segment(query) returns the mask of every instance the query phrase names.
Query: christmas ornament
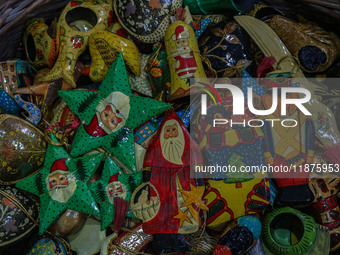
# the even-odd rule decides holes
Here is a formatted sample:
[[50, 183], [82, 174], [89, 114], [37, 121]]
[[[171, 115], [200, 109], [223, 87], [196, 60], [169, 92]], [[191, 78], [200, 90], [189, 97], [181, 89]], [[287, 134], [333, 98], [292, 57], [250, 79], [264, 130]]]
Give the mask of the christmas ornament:
[[36, 225], [35, 225], [34, 221], [37, 221], [39, 217], [39, 203], [37, 198], [31, 194], [11, 186], [0, 186], [0, 223], [1, 221], [0, 230], [0, 247], [10, 244], [30, 234]]
[[255, 1], [253, 0], [247, 1], [249, 0], [240, 0], [236, 1], [232, 0], [215, 0], [211, 1], [205, 0], [197, 1], [199, 0], [184, 0], [184, 5], [189, 7], [192, 14], [209, 14], [223, 11], [232, 10], [237, 12], [246, 13], [252, 10]]
[[60, 51], [58, 58], [51, 71], [44, 77], [43, 81], [50, 82], [62, 78], [73, 87], [77, 87], [73, 77], [74, 67], [78, 58], [87, 47], [90, 35], [98, 31], [102, 31], [107, 30], [113, 15], [111, 4], [101, 1], [77, 0], [79, 1], [70, 1], [61, 14], [58, 21], [58, 25], [57, 25], [60, 43]]
[[145, 54], [139, 54], [139, 62], [141, 67], [141, 71], [140, 76], [137, 76], [133, 74], [129, 74], [129, 81], [131, 85], [131, 89], [143, 95], [151, 97], [152, 96], [152, 92], [150, 82], [148, 79], [147, 72], [145, 71], [148, 61], [149, 55]]
[[164, 40], [168, 57], [171, 77], [171, 91], [168, 100], [170, 101], [182, 97], [189, 96], [189, 87], [200, 82], [206, 82], [206, 76], [202, 64], [199, 52], [198, 45], [195, 34], [190, 25], [182, 21], [176, 21], [169, 26], [166, 32]]
[[274, 255], [316, 254], [324, 255], [329, 254], [329, 249], [330, 245], [329, 241], [330, 237], [328, 229], [320, 225], [316, 224], [314, 219], [310, 216], [290, 207], [283, 207], [279, 208], [276, 208], [265, 216], [262, 223], [262, 234], [261, 238], [263, 242], [265, 254]]
[[306, 72], [317, 73], [326, 71], [333, 63], [337, 57], [337, 51], [335, 42], [331, 38], [330, 34], [320, 27], [314, 25], [298, 23], [279, 15], [277, 15], [266, 22], [277, 34], [286, 46], [292, 55], [298, 58], [301, 65], [301, 69]]
[[[49, 144], [47, 151], [43, 170], [16, 184], [17, 187], [28, 191], [40, 197], [41, 208], [39, 233], [42, 234], [61, 213], [66, 209], [70, 209], [99, 216], [99, 211], [91, 194], [86, 184], [97, 168], [104, 154], [98, 154], [85, 156], [78, 158], [71, 158], [62, 146]], [[54, 143], [59, 143], [53, 134], [51, 138]]]
[[64, 246], [62, 242], [56, 238], [43, 238], [41, 239], [35, 243], [30, 252], [25, 255], [39, 255], [43, 254], [50, 255], [68, 255]]
[[[131, 209], [135, 216], [143, 221], [143, 231], [147, 234], [155, 234], [156, 241], [158, 252], [179, 252], [178, 249], [183, 248], [182, 252], [189, 248], [185, 239], [181, 234], [186, 234], [196, 232], [200, 224], [199, 213], [200, 209], [208, 210], [202, 199], [204, 191], [204, 186], [200, 186], [197, 179], [190, 179], [190, 175], [191, 167], [202, 164], [202, 158], [198, 147], [192, 139], [182, 122], [174, 111], [170, 110], [166, 115], [159, 130], [149, 146], [144, 160], [143, 175], [143, 184], [138, 187], [134, 192], [131, 198]], [[170, 238], [174, 243], [170, 245]]]
[[31, 84], [30, 78], [29, 65], [27, 61], [18, 60], [16, 61], [12, 61], [0, 62], [0, 110], [6, 113], [15, 115], [19, 115], [21, 109], [14, 99], [14, 91], [20, 87]]
[[120, 167], [124, 166], [124, 171], [131, 172], [136, 172], [134, 149], [133, 129], [150, 118], [170, 108], [170, 105], [147, 98], [135, 96], [131, 92], [125, 67], [122, 55], [120, 54], [112, 65], [106, 77], [100, 87], [99, 91], [59, 91], [60, 95], [74, 113], [79, 117], [82, 122], [73, 141], [71, 149], [71, 156], [79, 156], [89, 151], [102, 147], [118, 159]]
[[131, 35], [138, 40], [145, 43], [155, 43], [161, 41], [164, 37], [165, 32], [170, 23], [170, 16], [175, 14], [176, 10], [182, 6], [182, 0], [167, 0], [163, 1], [155, 0], [148, 1], [144, 0], [140, 1], [126, 0], [116, 0], [113, 5], [116, 14], [122, 27]]
[[212, 78], [235, 77], [240, 78], [242, 69], [246, 69], [249, 74], [254, 75], [257, 67], [254, 56], [251, 52], [251, 43], [249, 35], [245, 32], [243, 28], [234, 21], [225, 20], [206, 30], [206, 34], [199, 38], [199, 45], [202, 56], [202, 61], [204, 66], [207, 71], [207, 77]]
[[135, 44], [131, 41], [123, 37], [111, 32], [104, 31], [93, 33], [90, 37], [89, 42], [89, 46], [91, 57], [92, 62], [90, 66], [90, 71], [89, 75], [92, 81], [97, 82], [101, 82], [106, 75], [110, 67], [115, 60], [118, 54], [122, 53], [127, 69], [135, 75], [139, 76], [141, 72], [139, 60], [139, 55], [138, 50]]
[[24, 34], [23, 39], [25, 51], [27, 58], [32, 65], [36, 68], [40, 68], [45, 66], [52, 67], [56, 60], [58, 56], [59, 50], [59, 36], [57, 33], [60, 31], [57, 27], [57, 22], [54, 20], [50, 27], [45, 24], [45, 20], [42, 18], [33, 18], [27, 22], [26, 26], [26, 30]]
[[243, 216], [239, 218], [229, 222], [227, 228], [223, 232], [220, 237], [214, 249], [213, 255], [234, 254], [243, 254], [254, 246], [256, 242], [259, 238], [261, 233], [261, 222], [258, 217], [253, 215]]
[[116, 218], [120, 212], [123, 213], [124, 220], [127, 212], [122, 212], [122, 208], [115, 204], [115, 199], [120, 199], [124, 200], [127, 204], [127, 208], [128, 208], [131, 195], [135, 188], [141, 183], [142, 179], [141, 172], [136, 174], [125, 174], [114, 162], [110, 157], [106, 157], [104, 167], [101, 180], [91, 184], [90, 188], [96, 200], [100, 207], [101, 217], [101, 230], [104, 230], [107, 226], [113, 222], [114, 218]]
[[13, 184], [37, 172], [42, 168], [46, 151], [47, 143], [44, 133], [29, 123], [15, 116], [6, 114], [1, 114], [0, 117], [0, 185], [4, 185]]

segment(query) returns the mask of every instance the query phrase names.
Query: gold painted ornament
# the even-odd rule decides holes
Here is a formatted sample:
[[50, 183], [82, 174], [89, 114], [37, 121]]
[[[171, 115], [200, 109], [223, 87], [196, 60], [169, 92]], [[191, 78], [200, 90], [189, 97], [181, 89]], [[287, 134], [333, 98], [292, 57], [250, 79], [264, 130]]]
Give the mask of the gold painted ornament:
[[112, 6], [104, 1], [88, 1], [84, 0], [82, 1], [70, 1], [63, 11], [58, 21], [58, 34], [60, 34], [60, 52], [57, 60], [51, 71], [46, 76], [42, 81], [53, 81], [62, 78], [73, 87], [77, 87], [73, 75], [74, 71], [74, 67], [78, 58], [88, 45], [89, 37], [95, 32], [107, 30], [113, 14]]
[[0, 117], [0, 185], [6, 185], [13, 184], [35, 173], [42, 168], [46, 151], [47, 142], [43, 133], [35, 127], [26, 121], [13, 115], [1, 114]]
[[189, 95], [189, 90], [191, 86], [200, 82], [206, 82], [207, 77], [206, 77], [200, 57], [200, 53], [195, 34], [190, 25], [182, 21], [174, 21], [168, 28], [165, 34], [165, 45], [169, 63], [171, 78], [171, 89], [169, 99], [171, 101], [178, 98], [184, 97]]
[[57, 25], [55, 20], [49, 28], [45, 23], [45, 20], [42, 18], [33, 18], [27, 23], [27, 27], [23, 37], [24, 45], [27, 58], [34, 67], [39, 68], [47, 66], [51, 69], [58, 56], [59, 50], [59, 39]]
[[128, 70], [137, 76], [140, 76], [141, 71], [140, 67], [139, 58], [139, 53], [137, 48], [135, 44], [131, 41], [123, 37], [111, 32], [105, 31], [102, 31], [91, 34], [89, 41], [89, 46], [91, 57], [92, 62], [90, 66], [90, 71], [89, 75], [92, 81], [97, 82], [101, 82], [106, 75], [110, 67], [120, 52], [122, 53], [124, 61]]

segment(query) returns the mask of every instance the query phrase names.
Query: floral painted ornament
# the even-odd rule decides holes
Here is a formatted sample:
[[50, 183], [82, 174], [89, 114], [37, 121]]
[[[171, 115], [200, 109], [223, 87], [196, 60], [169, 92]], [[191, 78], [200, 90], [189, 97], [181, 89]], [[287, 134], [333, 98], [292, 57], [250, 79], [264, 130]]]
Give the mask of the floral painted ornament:
[[[39, 233], [42, 234], [61, 213], [66, 209], [70, 209], [99, 216], [99, 211], [91, 194], [86, 184], [95, 171], [102, 160], [103, 154], [98, 154], [85, 156], [78, 158], [71, 158], [62, 146], [57, 146], [50, 144], [48, 147], [44, 164], [44, 168], [39, 172], [24, 180], [15, 185], [19, 188], [28, 191], [40, 197], [40, 226]], [[59, 142], [52, 134], [51, 138], [53, 142]]]
[[127, 172], [131, 171], [136, 172], [134, 149], [133, 129], [152, 117], [157, 115], [171, 107], [170, 105], [151, 99], [132, 95], [127, 74], [122, 55], [120, 54], [112, 65], [107, 75], [101, 85], [99, 91], [59, 91], [59, 94], [75, 114], [79, 117], [82, 122], [73, 141], [71, 149], [71, 156], [75, 157], [100, 147], [104, 148], [110, 153], [115, 156], [120, 163], [125, 166]]
[[111, 5], [102, 1], [77, 0], [79, 1], [70, 1], [61, 14], [58, 23], [58, 33], [60, 36], [60, 52], [57, 60], [50, 72], [45, 77], [42, 81], [50, 82], [62, 78], [73, 87], [77, 87], [73, 75], [76, 62], [78, 58], [88, 45], [89, 38], [94, 32], [107, 30], [113, 13]]
[[105, 161], [103, 173], [101, 180], [91, 184], [90, 188], [95, 198], [96, 202], [100, 205], [101, 219], [101, 230], [104, 230], [108, 225], [112, 223], [116, 213], [115, 210], [115, 198], [120, 198], [126, 201], [130, 201], [131, 196], [132, 192], [142, 181], [142, 177], [141, 172], [134, 175], [124, 174], [121, 170], [110, 157], [107, 157]]

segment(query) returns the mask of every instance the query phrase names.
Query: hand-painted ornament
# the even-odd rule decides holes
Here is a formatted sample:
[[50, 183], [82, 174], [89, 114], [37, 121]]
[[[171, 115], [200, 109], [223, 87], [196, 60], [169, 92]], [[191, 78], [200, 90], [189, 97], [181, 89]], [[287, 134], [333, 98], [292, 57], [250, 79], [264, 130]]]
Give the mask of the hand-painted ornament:
[[103, 31], [107, 29], [110, 22], [109, 18], [112, 13], [112, 9], [111, 4], [100, 1], [79, 0], [77, 1], [70, 1], [61, 14], [58, 21], [58, 33], [60, 36], [60, 52], [57, 60], [51, 71], [46, 76], [43, 81], [48, 81], [50, 82], [62, 78], [73, 87], [77, 87], [73, 77], [74, 67], [78, 58], [88, 45], [89, 38], [94, 32]]
[[209, 25], [212, 19], [212, 18], [208, 17], [210, 18], [205, 18], [200, 20], [192, 21], [190, 24], [194, 30], [197, 40], [203, 33], [207, 28]]
[[71, 156], [79, 156], [96, 148], [103, 147], [116, 157], [121, 163], [127, 167], [126, 171], [136, 172], [134, 150], [133, 129], [150, 118], [157, 115], [170, 108], [170, 105], [147, 98], [135, 96], [131, 92], [125, 67], [121, 53], [111, 67], [106, 77], [100, 87], [99, 91], [59, 91], [60, 95], [74, 113], [79, 117], [82, 122], [78, 130], [75, 138], [72, 144], [71, 151]]
[[[142, 178], [141, 173], [133, 174], [129, 175], [124, 173], [114, 162], [110, 157], [107, 157], [105, 161], [103, 172], [101, 180], [98, 181], [90, 185], [90, 188], [95, 198], [96, 202], [100, 205], [101, 219], [101, 230], [104, 230], [108, 225], [112, 223], [116, 214], [119, 214], [122, 208], [117, 207], [114, 202], [116, 198], [122, 199], [126, 201], [126, 202], [130, 201], [131, 195], [135, 188], [142, 182]], [[124, 219], [127, 212], [125, 212]]]
[[316, 224], [314, 218], [297, 210], [290, 207], [282, 207], [280, 208], [276, 208], [265, 216], [262, 223], [262, 233], [261, 237], [265, 254], [270, 255], [292, 255], [299, 254], [303, 255], [308, 254], [317, 254], [324, 255], [329, 254], [330, 241], [330, 237], [328, 229], [320, 225]]
[[135, 216], [143, 221], [143, 231], [148, 234], [164, 234], [162, 235], [155, 235], [158, 244], [162, 244], [165, 239], [172, 239], [174, 247], [159, 245], [164, 251], [171, 252], [183, 246], [185, 251], [187, 248], [185, 238], [178, 234], [185, 234], [192, 233], [198, 230], [200, 223], [199, 213], [200, 209], [207, 210], [202, 198], [204, 190], [204, 186], [198, 185], [197, 179], [190, 179], [190, 175], [191, 167], [202, 164], [202, 158], [198, 147], [192, 139], [183, 124], [174, 111], [169, 111], [164, 119], [160, 128], [157, 134], [149, 146], [145, 157], [143, 171], [143, 179], [144, 183], [135, 190], [131, 199], [131, 209]]
[[[154, 98], [158, 97], [163, 100], [169, 97], [171, 80], [170, 79], [170, 70], [168, 65], [168, 61], [166, 51], [162, 49], [162, 45], [158, 45], [158, 47], [154, 47], [152, 56], [149, 58], [145, 68], [152, 91], [152, 97]], [[164, 93], [164, 95], [161, 94]]]
[[[17, 189], [11, 186], [0, 186], [0, 223], [0, 247], [8, 245], [26, 236], [33, 230], [36, 225], [29, 217], [29, 214], [36, 222], [39, 217], [39, 203], [37, 198], [31, 194], [25, 192]], [[21, 209], [25, 209], [26, 213]], [[22, 208], [18, 206], [21, 204]]]
[[170, 16], [175, 14], [176, 10], [182, 6], [182, 0], [169, 0], [161, 1], [157, 0], [145, 1], [118, 0], [114, 2], [114, 9], [120, 23], [127, 32], [139, 41], [146, 43], [155, 43], [161, 41], [164, 37], [165, 32], [170, 23]]
[[292, 55], [299, 59], [301, 66], [300, 66], [303, 71], [313, 73], [318, 73], [326, 71], [333, 63], [337, 57], [337, 51], [335, 42], [331, 38], [330, 34], [320, 27], [314, 25], [298, 23], [279, 15], [277, 15], [270, 19], [267, 23], [277, 34], [286, 46]]
[[10, 114], [17, 115], [21, 112], [21, 108], [14, 99], [14, 91], [20, 87], [24, 87], [27, 83], [30, 86], [31, 82], [28, 69], [29, 69], [29, 65], [27, 61], [18, 60], [16, 61], [12, 61], [0, 62], [0, 109], [6, 113]]
[[199, 38], [199, 45], [202, 57], [202, 61], [208, 77], [211, 78], [235, 77], [240, 78], [242, 69], [246, 69], [251, 75], [255, 75], [256, 67], [255, 57], [251, 51], [251, 44], [249, 35], [234, 21], [225, 20], [208, 29], [204, 36]]
[[224, 255], [243, 254], [254, 246], [256, 242], [259, 238], [261, 233], [261, 222], [258, 217], [253, 215], [243, 216], [229, 222], [227, 228], [223, 232], [220, 237], [214, 249], [213, 255]]
[[[293, 171], [292, 166], [298, 169], [303, 169], [308, 164], [313, 163], [314, 157], [315, 136], [314, 125], [312, 120], [297, 109], [296, 105], [287, 105], [287, 116], [280, 116], [281, 106], [279, 103], [277, 109], [271, 114], [266, 116], [266, 119], [271, 120], [275, 119], [281, 121], [288, 118], [294, 120], [298, 125], [286, 127], [282, 125], [271, 125], [269, 121], [265, 121], [263, 128], [264, 135], [266, 140], [265, 145], [265, 157], [266, 164], [278, 167], [285, 166], [291, 170], [287, 172], [282, 171], [270, 173], [275, 180], [279, 189], [277, 199], [279, 204], [288, 205], [307, 204], [313, 201], [313, 196], [308, 186], [309, 178], [309, 172], [303, 171]], [[275, 78], [266, 78], [267, 86], [267, 93], [262, 96], [262, 103], [265, 109], [271, 109], [273, 98], [269, 91], [276, 87], [284, 87], [292, 85], [292, 79], [284, 79], [285, 82], [281, 85], [282, 77]], [[299, 98], [299, 94], [295, 93], [291, 93], [287, 98]], [[280, 96], [277, 100], [281, 101]], [[270, 77], [270, 73], [266, 75]]]
[[199, 82], [206, 82], [206, 76], [202, 64], [195, 34], [191, 26], [182, 21], [176, 21], [169, 26], [166, 32], [164, 40], [168, 57], [171, 76], [171, 91], [168, 100], [172, 100], [189, 95], [189, 87]]
[[[104, 154], [98, 154], [85, 156], [78, 158], [71, 158], [62, 146], [49, 144], [44, 164], [44, 168], [39, 172], [16, 184], [17, 187], [28, 191], [36, 195], [40, 196], [41, 204], [40, 227], [39, 231], [41, 235], [61, 213], [66, 209], [70, 209], [99, 216], [99, 210], [86, 184], [97, 168]], [[58, 143], [58, 140], [51, 134], [52, 141]]]
[[57, 23], [55, 20], [49, 28], [45, 23], [45, 20], [42, 18], [32, 18], [26, 25], [26, 30], [23, 37], [24, 45], [27, 58], [32, 65], [36, 68], [40, 68], [45, 66], [52, 67], [56, 60], [58, 56], [59, 50], [59, 34], [58, 36], [59, 29], [57, 29]]
[[31, 124], [13, 115], [1, 114], [0, 117], [0, 185], [6, 185], [13, 184], [37, 172], [42, 168], [46, 151], [47, 142], [43, 133]]
[[14, 99], [20, 107], [26, 111], [28, 115], [28, 116], [23, 115], [26, 117], [26, 120], [35, 125], [39, 124], [40, 120], [41, 120], [42, 116], [41, 110], [34, 104], [30, 102], [24, 101], [20, 95], [16, 94], [15, 96], [14, 94]]
[[135, 44], [131, 41], [123, 37], [111, 32], [105, 31], [101, 31], [91, 34], [89, 41], [89, 46], [91, 57], [92, 62], [90, 66], [90, 71], [89, 75], [92, 81], [97, 82], [101, 82], [105, 77], [109, 69], [119, 53], [122, 53], [124, 61], [128, 70], [134, 74], [134, 75], [139, 76], [141, 72], [139, 60], [139, 53], [137, 48]]
[[129, 80], [131, 87], [132, 90], [137, 92], [143, 95], [151, 97], [152, 95], [152, 91], [151, 84], [148, 78], [148, 76], [146, 70], [145, 71], [148, 61], [149, 55], [145, 54], [139, 54], [140, 64], [141, 68], [141, 72], [140, 76], [137, 76], [133, 74], [129, 74]]
[[[340, 210], [336, 194], [338, 193], [339, 187], [340, 179], [335, 176], [325, 176], [326, 173], [322, 172], [318, 173], [315, 172], [311, 174], [309, 182], [309, 186], [314, 196], [313, 203], [309, 207], [310, 214], [312, 215], [317, 223], [321, 224], [329, 229], [330, 235], [330, 251], [337, 251], [340, 247]], [[320, 153], [316, 153], [314, 164], [320, 164], [329, 174], [333, 170], [331, 165], [325, 169], [324, 166], [328, 163], [321, 157]]]
[[49, 255], [68, 255], [68, 254], [62, 242], [56, 238], [43, 238], [36, 242], [32, 248], [26, 255], [42, 255], [40, 254]]
[[110, 236], [109, 240], [106, 241], [102, 247], [100, 255], [114, 255], [121, 254], [127, 252], [131, 252], [131, 254], [141, 252], [143, 252], [147, 245], [151, 243], [152, 239], [152, 235], [148, 235], [143, 232], [142, 228], [142, 224], [138, 223], [134, 227], [127, 229], [129, 230], [122, 233], [118, 237], [116, 233]]

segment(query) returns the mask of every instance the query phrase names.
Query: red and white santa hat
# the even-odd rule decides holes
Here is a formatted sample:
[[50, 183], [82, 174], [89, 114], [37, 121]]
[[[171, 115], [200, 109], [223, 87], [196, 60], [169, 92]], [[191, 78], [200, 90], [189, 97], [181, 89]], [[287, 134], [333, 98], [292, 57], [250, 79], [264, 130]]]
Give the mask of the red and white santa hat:
[[62, 158], [62, 159], [55, 160], [51, 167], [49, 176], [52, 176], [58, 174], [64, 174], [64, 175], [68, 174], [68, 167], [65, 162], [69, 159], [65, 158]]
[[120, 173], [115, 173], [117, 174], [112, 175], [109, 180], [108, 185], [110, 185], [111, 184], [112, 185], [120, 183], [119, 184], [121, 183], [119, 182], [118, 181], [118, 177]]
[[173, 41], [180, 39], [186, 39], [190, 37], [189, 31], [185, 30], [186, 29], [182, 26], [177, 26], [175, 30], [175, 34], [172, 35], [172, 40], [175, 40]]

